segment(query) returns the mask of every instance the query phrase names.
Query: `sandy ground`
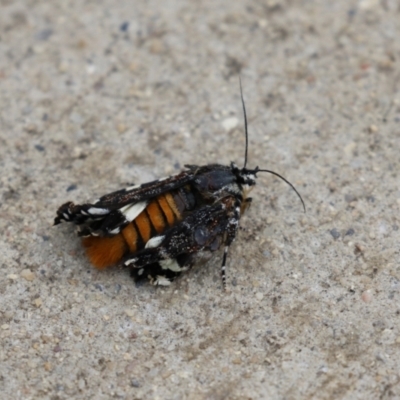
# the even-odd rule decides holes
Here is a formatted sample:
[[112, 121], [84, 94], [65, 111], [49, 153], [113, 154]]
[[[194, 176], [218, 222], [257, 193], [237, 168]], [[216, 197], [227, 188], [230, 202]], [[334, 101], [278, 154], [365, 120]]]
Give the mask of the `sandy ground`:
[[[399, 158], [400, 132], [400, 6], [396, 0], [324, 1], [198, 1], [1, 1], [0, 6], [0, 228], [1, 232], [0, 381], [1, 398], [26, 399], [381, 399], [400, 398], [400, 215]], [[227, 294], [221, 290], [219, 255], [204, 267], [192, 270], [166, 290], [133, 283], [127, 270], [94, 271], [87, 261], [72, 226], [51, 227], [57, 207], [65, 201], [85, 202], [134, 182], [143, 182], [180, 171], [185, 163], [243, 162], [244, 135], [237, 73], [241, 73], [249, 120], [249, 165], [276, 170], [295, 184], [307, 203], [306, 215], [291, 188], [269, 175], [260, 175], [251, 210], [241, 220], [242, 229], [229, 257]]]

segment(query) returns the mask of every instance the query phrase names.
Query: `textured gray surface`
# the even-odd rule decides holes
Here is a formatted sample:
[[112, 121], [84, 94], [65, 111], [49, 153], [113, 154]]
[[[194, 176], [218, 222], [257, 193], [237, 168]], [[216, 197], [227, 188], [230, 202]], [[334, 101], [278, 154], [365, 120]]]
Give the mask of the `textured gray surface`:
[[[0, 102], [1, 228], [0, 387], [3, 398], [243, 399], [309, 399], [345, 399], [400, 398], [400, 265], [399, 261], [400, 231], [399, 144], [400, 128], [400, 6], [396, 0], [326, 1], [148, 1], [128, 2], [98, 1], [0, 1]], [[301, 192], [309, 209], [305, 216], [293, 191], [269, 175], [260, 177], [251, 210], [242, 220], [240, 236], [230, 254], [228, 272], [229, 293], [222, 293], [219, 275], [220, 258], [203, 268], [192, 271], [167, 289], [157, 290], [147, 285], [136, 287], [123, 269], [100, 273], [90, 268], [72, 228], [51, 226], [57, 207], [67, 200], [86, 201], [125, 185], [177, 172], [185, 163], [242, 162], [244, 143], [237, 74], [241, 70], [250, 125], [250, 165], [273, 169], [287, 177]], [[237, 124], [230, 132], [224, 128]]]

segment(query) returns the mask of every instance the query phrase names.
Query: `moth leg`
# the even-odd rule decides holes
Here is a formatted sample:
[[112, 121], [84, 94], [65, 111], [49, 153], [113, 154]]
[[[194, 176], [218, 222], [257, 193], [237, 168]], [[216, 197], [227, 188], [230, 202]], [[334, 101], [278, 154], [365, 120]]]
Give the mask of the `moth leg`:
[[223, 289], [226, 290], [226, 271], [225, 273], [226, 267], [226, 261], [229, 248], [229, 246], [225, 246], [224, 251], [222, 264], [221, 269], [221, 277], [222, 281]]
[[[241, 209], [241, 205], [240, 201], [236, 200], [233, 210], [232, 209], [232, 214], [229, 220], [227, 228], [227, 233], [224, 250], [222, 263], [221, 268], [221, 277], [222, 281], [223, 289], [226, 290], [226, 263], [228, 251], [230, 246], [233, 242], [237, 234], [237, 229], [238, 231]], [[251, 197], [250, 200], [251, 203]]]

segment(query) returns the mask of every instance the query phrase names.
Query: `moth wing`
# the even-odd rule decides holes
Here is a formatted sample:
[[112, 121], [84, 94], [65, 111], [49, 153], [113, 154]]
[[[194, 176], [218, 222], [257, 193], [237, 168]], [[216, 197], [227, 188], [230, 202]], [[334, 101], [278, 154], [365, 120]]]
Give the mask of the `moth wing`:
[[161, 235], [153, 238], [147, 243], [145, 248], [125, 258], [124, 264], [132, 268], [132, 274], [135, 279], [148, 278], [155, 285], [166, 285], [182, 272], [186, 270], [196, 263], [207, 260], [210, 254], [219, 249], [226, 239], [226, 232], [231, 216], [231, 210], [227, 209], [221, 202], [210, 206], [205, 206], [195, 211], [182, 221], [170, 228]]
[[56, 225], [63, 221], [73, 222], [79, 226], [79, 235], [84, 236], [92, 235], [95, 236], [112, 236], [118, 234], [120, 230], [136, 218], [147, 206], [152, 199], [163, 194], [179, 188], [192, 181], [195, 175], [193, 171], [189, 170], [167, 178], [157, 180], [143, 184], [122, 189], [103, 196], [95, 202], [75, 205], [71, 202], [64, 203], [58, 210], [54, 223]]

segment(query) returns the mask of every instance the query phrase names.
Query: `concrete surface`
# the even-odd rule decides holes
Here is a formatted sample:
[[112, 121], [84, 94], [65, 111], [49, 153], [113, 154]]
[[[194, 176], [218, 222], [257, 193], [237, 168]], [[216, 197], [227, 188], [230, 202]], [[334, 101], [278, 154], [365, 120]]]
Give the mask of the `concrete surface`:
[[[400, 6], [396, 0], [324, 1], [267, 0], [225, 1], [18, 1], [0, 1], [0, 94], [1, 235], [0, 390], [4, 399], [383, 399], [400, 398], [400, 265], [399, 261], [400, 229], [399, 147], [400, 143]], [[90, 267], [71, 226], [51, 227], [57, 206], [68, 200], [84, 202], [133, 182], [138, 183], [179, 171], [185, 163], [242, 162], [245, 145], [237, 74], [241, 72], [250, 126], [249, 165], [273, 169], [295, 184], [308, 206], [306, 215], [294, 193], [283, 182], [262, 174], [253, 195], [253, 206], [241, 222], [242, 229], [228, 260], [228, 293], [222, 293], [219, 274], [220, 256], [201, 269], [192, 270], [168, 289], [155, 289], [147, 284], [136, 287], [124, 269], [98, 273]]]

